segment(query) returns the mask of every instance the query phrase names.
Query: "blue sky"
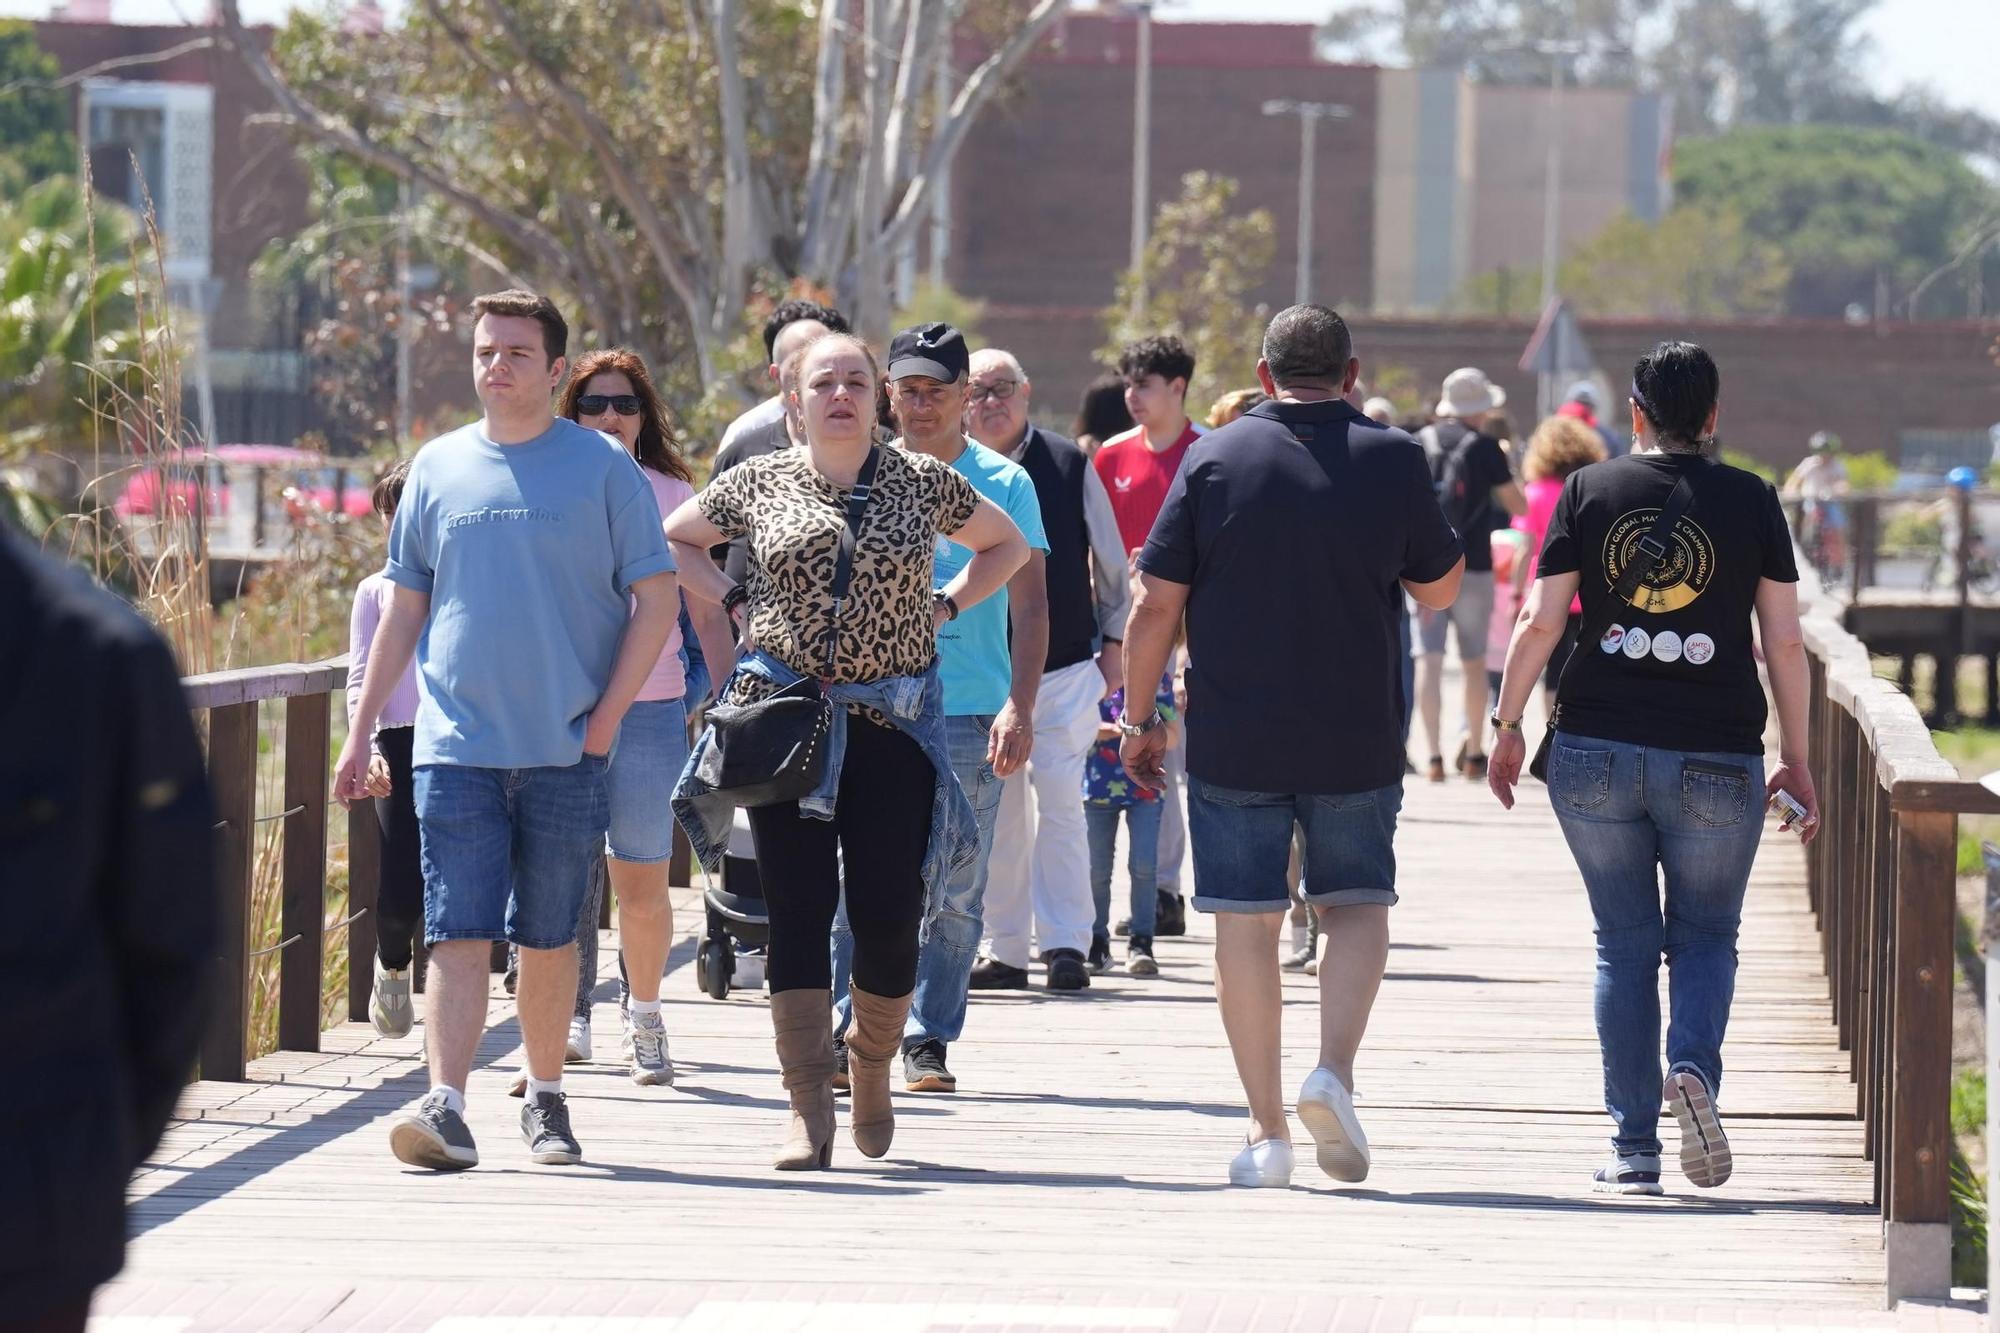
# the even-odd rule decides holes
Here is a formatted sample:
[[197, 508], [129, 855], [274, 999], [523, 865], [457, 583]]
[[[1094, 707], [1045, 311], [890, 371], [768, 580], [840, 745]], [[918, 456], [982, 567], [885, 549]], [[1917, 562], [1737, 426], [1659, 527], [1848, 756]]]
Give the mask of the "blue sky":
[[[2000, 4], [1992, 0], [1882, 0], [1866, 27], [1875, 45], [1877, 81], [1884, 92], [1914, 85], [1929, 89], [1948, 102], [1976, 107], [2000, 119], [2000, 78], [1995, 78], [1989, 56], [2000, 49]], [[1339, 0], [1158, 0], [1161, 18], [1320, 21]], [[114, 14], [123, 21], [178, 22], [206, 15], [209, 0], [114, 0]], [[243, 11], [251, 21], [276, 19], [292, 6], [292, 0], [242, 0]], [[50, 10], [49, 0], [0, 0], [0, 14], [43, 16]]]

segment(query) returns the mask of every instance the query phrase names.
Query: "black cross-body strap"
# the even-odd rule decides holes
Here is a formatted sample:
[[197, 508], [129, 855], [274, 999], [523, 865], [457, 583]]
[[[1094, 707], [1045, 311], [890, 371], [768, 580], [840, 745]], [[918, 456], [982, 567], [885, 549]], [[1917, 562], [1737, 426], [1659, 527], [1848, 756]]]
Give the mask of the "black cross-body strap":
[[1673, 528], [1686, 513], [1693, 498], [1693, 469], [1680, 475], [1665, 505], [1636, 546], [1633, 554], [1595, 613], [1585, 615], [1575, 644], [1557, 680], [1556, 705], [1559, 710], [1562, 687], [1587, 648], [1599, 642], [1622, 605], [1629, 605], [1644, 581], [1652, 575], [1668, 556]]
[[840, 532], [837, 560], [831, 589], [833, 606], [826, 647], [824, 678], [832, 678], [838, 642], [838, 633], [853, 572], [853, 564], [864, 515], [868, 505], [882, 449], [878, 446], [871, 446], [848, 500], [844, 524]]

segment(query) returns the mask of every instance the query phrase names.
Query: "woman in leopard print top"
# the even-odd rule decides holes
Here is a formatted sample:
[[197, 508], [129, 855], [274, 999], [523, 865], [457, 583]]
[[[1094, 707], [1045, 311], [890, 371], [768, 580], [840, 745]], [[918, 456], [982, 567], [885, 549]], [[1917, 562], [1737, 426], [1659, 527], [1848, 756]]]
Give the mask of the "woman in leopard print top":
[[[770, 922], [769, 975], [778, 1052], [793, 1110], [790, 1134], [775, 1163], [785, 1169], [826, 1166], [833, 1132], [830, 934], [846, 868], [847, 916], [855, 938], [850, 1034], [853, 1137], [864, 1155], [881, 1156], [890, 1145], [889, 1061], [898, 1051], [914, 987], [938, 785], [955, 783], [948, 766], [934, 763], [916, 737], [934, 715], [911, 721], [868, 708], [850, 715], [833, 820], [807, 818], [795, 801], [749, 811]], [[821, 675], [835, 618], [831, 586], [849, 495], [874, 443], [874, 401], [881, 370], [864, 342], [842, 334], [809, 343], [785, 368], [788, 408], [802, 420], [805, 443], [731, 468], [666, 522], [689, 595], [730, 605], [748, 646], [798, 675]], [[943, 620], [999, 590], [1027, 558], [1026, 542], [1002, 510], [983, 498], [954, 470], [920, 454], [883, 446], [858, 538], [846, 607], [837, 624], [830, 679], [836, 684], [921, 678], [931, 714], [941, 706], [936, 680], [936, 633]], [[747, 601], [705, 555], [711, 547], [742, 536], [750, 543]], [[976, 552], [954, 583], [934, 598], [931, 585], [934, 551], [941, 534]], [[724, 693], [731, 703], [753, 700], [772, 688], [760, 675], [738, 670]]]

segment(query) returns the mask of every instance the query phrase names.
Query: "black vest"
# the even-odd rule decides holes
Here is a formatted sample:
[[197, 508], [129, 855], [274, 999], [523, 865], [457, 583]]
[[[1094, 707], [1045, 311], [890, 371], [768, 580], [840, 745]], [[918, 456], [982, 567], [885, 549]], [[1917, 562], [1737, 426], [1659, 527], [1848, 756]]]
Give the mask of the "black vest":
[[1096, 651], [1098, 626], [1091, 574], [1092, 558], [1084, 501], [1085, 476], [1092, 464], [1079, 447], [1065, 438], [1033, 427], [1019, 462], [1034, 483], [1049, 547], [1046, 563], [1050, 640], [1045, 672], [1052, 672], [1094, 658]]

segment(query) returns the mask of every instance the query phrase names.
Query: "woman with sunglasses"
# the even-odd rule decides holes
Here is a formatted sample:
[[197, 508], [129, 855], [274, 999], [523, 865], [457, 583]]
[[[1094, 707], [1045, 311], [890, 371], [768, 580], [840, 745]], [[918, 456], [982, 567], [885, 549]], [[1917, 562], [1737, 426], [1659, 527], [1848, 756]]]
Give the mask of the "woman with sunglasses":
[[[607, 838], [609, 883], [619, 910], [622, 977], [630, 995], [621, 1005], [622, 1055], [636, 1084], [669, 1085], [674, 1078], [658, 993], [673, 932], [667, 880], [675, 827], [669, 797], [687, 756], [688, 669], [682, 655], [689, 610], [695, 614], [693, 629], [711, 650], [729, 651], [726, 618], [710, 604], [697, 602], [688, 607], [622, 724], [607, 776], [610, 819]], [[618, 439], [638, 461], [663, 514], [670, 514], [694, 493], [691, 474], [667, 425], [664, 407], [642, 359], [633, 351], [616, 347], [579, 356], [560, 398], [559, 414]], [[567, 1053], [572, 1061], [590, 1058], [589, 994], [596, 980], [600, 899], [596, 891], [586, 895], [579, 927], [579, 995]]]

